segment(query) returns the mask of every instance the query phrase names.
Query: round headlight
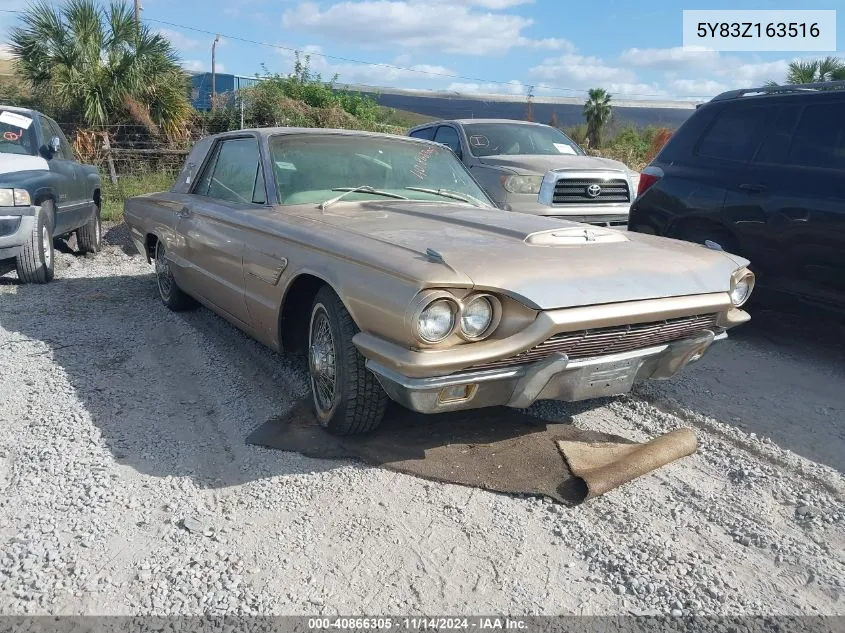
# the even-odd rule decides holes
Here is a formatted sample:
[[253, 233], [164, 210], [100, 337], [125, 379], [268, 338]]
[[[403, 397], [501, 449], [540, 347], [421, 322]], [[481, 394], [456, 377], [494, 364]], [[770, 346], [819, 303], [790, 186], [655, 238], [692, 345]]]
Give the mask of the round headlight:
[[465, 306], [461, 316], [461, 330], [464, 335], [469, 338], [475, 338], [481, 336], [488, 328], [492, 322], [494, 313], [492, 304], [488, 298], [482, 296], [474, 299]]
[[422, 340], [431, 343], [435, 343], [443, 340], [453, 331], [455, 324], [456, 312], [454, 304], [449, 300], [439, 299], [434, 301], [421, 311], [417, 320], [417, 333]]
[[751, 276], [737, 280], [730, 293], [730, 298], [733, 305], [738, 307], [744, 304], [750, 296], [751, 290]]

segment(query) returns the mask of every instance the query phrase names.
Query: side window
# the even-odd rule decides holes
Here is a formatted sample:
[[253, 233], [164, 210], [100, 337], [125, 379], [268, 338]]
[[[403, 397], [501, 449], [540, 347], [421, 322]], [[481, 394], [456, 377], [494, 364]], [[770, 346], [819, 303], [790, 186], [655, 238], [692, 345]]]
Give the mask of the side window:
[[412, 132], [408, 135], [412, 137], [423, 139], [432, 141], [435, 127], [427, 127]]
[[451, 148], [456, 153], [460, 151], [461, 147], [459, 137], [456, 129], [450, 126], [439, 126], [433, 140], [436, 142], [443, 144]]
[[754, 108], [729, 108], [718, 114], [714, 121], [705, 132], [703, 137], [699, 142], [696, 154], [707, 157], [742, 162], [748, 161], [754, 153], [761, 132], [769, 116], [772, 112], [773, 107], [760, 107]]
[[266, 200], [264, 177], [262, 172], [257, 139], [252, 137], [225, 140], [219, 143], [197, 183], [193, 193], [230, 202], [264, 204]]
[[753, 161], [757, 163], [780, 164], [786, 163], [793, 134], [801, 109], [800, 105], [794, 104], [784, 106], [780, 108], [767, 128], [765, 138]]
[[845, 102], [808, 105], [803, 111], [792, 140], [786, 161], [789, 165], [845, 169]]
[[[59, 153], [61, 158], [72, 161], [75, 160], [72, 150], [65, 136], [55, 121], [49, 120], [49, 122], [52, 132], [51, 136], [57, 136], [60, 140], [60, 148]], [[47, 140], [49, 143], [49, 138]]]
[[39, 153], [44, 152], [49, 145], [49, 143], [54, 134], [48, 119], [40, 114], [38, 118], [42, 140], [41, 147], [39, 147]]

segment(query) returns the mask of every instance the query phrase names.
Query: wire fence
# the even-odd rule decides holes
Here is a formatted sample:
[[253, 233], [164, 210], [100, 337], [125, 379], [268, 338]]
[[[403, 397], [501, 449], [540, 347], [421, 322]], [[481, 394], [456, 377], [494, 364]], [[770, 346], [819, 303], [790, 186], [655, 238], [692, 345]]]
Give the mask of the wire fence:
[[[176, 176], [195, 142], [206, 135], [230, 130], [204, 126], [194, 126], [187, 130], [183, 138], [176, 140], [166, 138], [151, 131], [144, 125], [132, 123], [82, 128], [72, 122], [59, 122], [60, 126], [70, 140], [77, 160], [98, 167], [104, 180], [109, 179], [113, 185], [122, 177], [142, 177], [149, 174], [168, 174]], [[389, 133], [403, 133], [402, 129], [394, 125], [371, 123], [368, 129]], [[284, 121], [291, 126], [314, 127], [304, 120]], [[350, 127], [342, 122], [331, 127]]]

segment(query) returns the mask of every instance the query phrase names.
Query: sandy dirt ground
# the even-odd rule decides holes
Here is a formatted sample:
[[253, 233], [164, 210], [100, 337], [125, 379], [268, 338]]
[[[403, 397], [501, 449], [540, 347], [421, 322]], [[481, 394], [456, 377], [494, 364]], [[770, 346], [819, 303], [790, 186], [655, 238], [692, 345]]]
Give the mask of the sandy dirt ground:
[[268, 351], [205, 309], [174, 315], [159, 303], [150, 265], [120, 247], [120, 229], [111, 229], [111, 245], [91, 259], [59, 253], [57, 279], [47, 286], [20, 286], [12, 274], [0, 278], [0, 614], [377, 614], [420, 613], [601, 614], [845, 614], [845, 509], [845, 329], [833, 319], [763, 310], [684, 374], [670, 381], [642, 385], [629, 397], [574, 405], [542, 402], [531, 410], [538, 416], [643, 440], [683, 425], [696, 430], [699, 452], [578, 508], [430, 482], [350, 462], [318, 460], [244, 444], [249, 432], [291, 406], [306, 390], [306, 376], [300, 364]]

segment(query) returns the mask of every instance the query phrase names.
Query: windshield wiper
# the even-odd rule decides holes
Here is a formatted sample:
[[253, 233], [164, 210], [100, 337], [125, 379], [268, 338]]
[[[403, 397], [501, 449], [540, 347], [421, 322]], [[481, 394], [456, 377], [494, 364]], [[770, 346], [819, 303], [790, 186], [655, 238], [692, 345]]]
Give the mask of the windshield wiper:
[[405, 189], [415, 191], [443, 196], [444, 197], [461, 201], [480, 207], [487, 207], [489, 206], [482, 201], [468, 194], [463, 194], [451, 190], [439, 188], [441, 189], [417, 187], [405, 187]]
[[343, 191], [344, 193], [324, 201], [319, 206], [320, 210], [324, 210], [332, 204], [339, 201], [349, 194], [357, 192], [361, 192], [383, 196], [397, 199], [408, 200], [406, 196], [386, 191], [376, 189], [368, 185], [364, 185], [356, 187], [351, 187], [333, 188], [332, 191]]

